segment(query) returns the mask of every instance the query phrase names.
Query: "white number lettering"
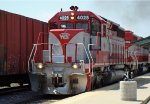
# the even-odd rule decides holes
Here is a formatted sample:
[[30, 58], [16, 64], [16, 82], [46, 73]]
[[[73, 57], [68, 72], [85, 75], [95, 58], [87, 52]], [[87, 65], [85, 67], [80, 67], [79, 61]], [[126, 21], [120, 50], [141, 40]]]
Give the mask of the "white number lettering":
[[89, 16], [79, 15], [77, 16], [77, 20], [89, 20]]
[[69, 16], [60, 16], [60, 18], [58, 19], [63, 20], [69, 20]]

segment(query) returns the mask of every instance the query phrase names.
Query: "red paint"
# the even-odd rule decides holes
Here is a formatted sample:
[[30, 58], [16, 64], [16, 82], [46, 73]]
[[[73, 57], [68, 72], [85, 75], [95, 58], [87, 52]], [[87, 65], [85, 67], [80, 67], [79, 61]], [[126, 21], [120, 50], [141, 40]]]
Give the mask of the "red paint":
[[27, 19], [25, 17], [21, 17], [21, 24], [20, 28], [21, 32], [20, 39], [19, 38], [18, 41], [20, 40], [20, 44], [21, 42], [20, 46], [21, 50], [20, 48], [20, 64], [21, 62], [20, 67], [21, 68], [23, 73], [25, 73], [26, 72], [27, 64], [26, 60], [28, 60], [27, 56], [26, 58], [27, 54], [26, 52], [27, 50], [26, 46], [27, 48], [27, 41], [28, 43], [27, 38], [27, 34], [26, 36], [27, 32], [26, 30], [27, 26], [27, 23], [26, 25]]
[[67, 61], [68, 63], [72, 63], [72, 57], [70, 56], [71, 57], [67, 57]]
[[[10, 74], [20, 74], [27, 73], [27, 64], [29, 56], [33, 47], [34, 39], [36, 40], [39, 33], [40, 32], [48, 32], [48, 27], [47, 23], [43, 22], [33, 19], [23, 16], [15, 14], [0, 10], [0, 47], [2, 47], [0, 50], [2, 50], [3, 50], [3, 54], [2, 51], [0, 53], [0, 57], [3, 56], [5, 65], [2, 70], [3, 70], [3, 73], [1, 73], [7, 75]], [[47, 37], [49, 36], [45, 36], [45, 38], [40, 41], [48, 42]], [[40, 49], [43, 49], [43, 45], [42, 48]], [[47, 48], [46, 45], [45, 48]]]
[[[81, 29], [75, 29], [77, 30], [71, 29], [67, 30], [69, 29], [55, 29], [57, 30], [53, 29], [55, 30], [50, 30], [50, 33], [51, 31], [54, 35], [55, 33], [55, 35], [59, 41], [60, 41], [62, 45], [69, 43], [69, 42], [77, 33], [85, 31]], [[67, 39], [61, 39], [60, 34], [63, 33], [68, 33], [69, 34], [69, 38]]]
[[91, 89], [91, 79], [89, 71], [89, 69], [85, 69], [86, 76], [87, 78], [86, 91], [90, 91]]
[[77, 44], [75, 44], [75, 61], [77, 64]]
[[[43, 32], [46, 33], [50, 34], [48, 32], [48, 27], [47, 23], [43, 23]], [[46, 34], [44, 36], [44, 43], [47, 43], [48, 41], [48, 35]], [[48, 49], [48, 45], [44, 45], [44, 49], [47, 50]]]
[[66, 63], [66, 44], [62, 45], [64, 56], [64, 63]]

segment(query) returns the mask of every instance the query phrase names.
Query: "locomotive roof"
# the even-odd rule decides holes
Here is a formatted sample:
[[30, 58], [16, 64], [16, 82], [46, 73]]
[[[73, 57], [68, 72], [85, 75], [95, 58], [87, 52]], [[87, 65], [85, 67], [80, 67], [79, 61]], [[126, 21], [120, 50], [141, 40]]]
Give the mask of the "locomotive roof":
[[47, 22], [51, 22], [49, 21], [59, 16], [66, 15], [70, 15], [71, 13], [75, 13], [75, 15], [87, 15], [91, 17], [95, 17], [101, 21], [106, 22], [106, 20], [102, 17], [98, 15], [97, 15], [94, 13], [90, 11], [61, 11], [57, 13]]
[[144, 46], [145, 48], [149, 48], [150, 46], [150, 36], [149, 36], [145, 38], [142, 38], [142, 39], [132, 42], [135, 44], [139, 46]]

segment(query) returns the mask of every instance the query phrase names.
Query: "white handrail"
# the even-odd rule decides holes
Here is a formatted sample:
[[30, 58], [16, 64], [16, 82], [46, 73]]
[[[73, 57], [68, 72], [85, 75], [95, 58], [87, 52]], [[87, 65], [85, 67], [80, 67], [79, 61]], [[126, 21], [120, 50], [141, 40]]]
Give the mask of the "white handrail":
[[[38, 43], [38, 44], [34, 44], [30, 56], [29, 56], [29, 60], [28, 60], [28, 70], [30, 72], [30, 61], [31, 61], [32, 54], [35, 54], [33, 55], [33, 59], [35, 56], [36, 55], [37, 47], [38, 45], [44, 45], [44, 44], [48, 44], [48, 45], [53, 43], [41, 43], [40, 44]], [[89, 57], [87, 50], [86, 50], [85, 45], [83, 43], [75, 43], [79, 45], [82, 45], [86, 53], [88, 59], [88, 62], [89, 62], [89, 73], [90, 73], [90, 69], [92, 69], [90, 68], [90, 64], [91, 62], [90, 62], [90, 58], [91, 56]], [[59, 45], [59, 44], [53, 44], [53, 45]], [[73, 43], [68, 43], [68, 44], [73, 44]], [[92, 61], [93, 61], [93, 58], [92, 58]], [[34, 50], [35, 49], [35, 50]], [[90, 54], [91, 55], [91, 54]]]
[[[38, 44], [33, 44], [33, 47], [31, 51], [31, 53], [28, 60], [28, 72], [30, 72], [30, 61], [31, 61], [31, 57], [32, 57], [33, 52], [34, 52], [34, 56], [33, 57], [35, 56], [37, 50], [37, 47], [38, 45], [42, 45], [42, 44], [48, 44], [48, 43], [41, 43], [41, 44], [38, 43]], [[35, 49], [35, 52], [34, 52], [34, 49]], [[36, 49], [35, 48], [36, 48]]]
[[[90, 72], [90, 68], [91, 70], [90, 65], [90, 59], [87, 51], [83, 43], [78, 43], [76, 44], [83, 45], [85, 51], [89, 62], [89, 74]], [[87, 74], [88, 74], [88, 73], [87, 72]]]
[[136, 51], [134, 51], [134, 54], [136, 62], [136, 68], [138, 68], [138, 60], [136, 55]]
[[30, 55], [28, 61], [28, 70], [30, 73], [30, 61], [35, 47], [35, 44], [34, 44]]
[[97, 44], [88, 44], [88, 49], [90, 56], [90, 57], [92, 60], [92, 77], [93, 75], [93, 68], [94, 64], [93, 66], [94, 62], [94, 61], [90, 51], [90, 46], [93, 46]]

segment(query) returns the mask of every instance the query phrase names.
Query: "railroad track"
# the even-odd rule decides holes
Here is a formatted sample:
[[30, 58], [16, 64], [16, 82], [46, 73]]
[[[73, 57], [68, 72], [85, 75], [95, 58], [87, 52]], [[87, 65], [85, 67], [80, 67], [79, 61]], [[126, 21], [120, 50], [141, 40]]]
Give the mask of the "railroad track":
[[14, 91], [13, 93], [5, 94], [0, 96], [0, 103], [3, 104], [20, 104], [21, 102], [21, 104], [28, 101], [34, 100], [40, 98], [42, 97], [40, 96], [44, 96], [42, 94], [38, 93], [28, 90], [23, 90], [21, 91]]
[[0, 97], [0, 103], [3, 104], [39, 104], [43, 103], [50, 104], [52, 103], [68, 97], [69, 96], [58, 95], [54, 96], [56, 95], [47, 95], [38, 93], [31, 91], [24, 91], [22, 92], [17, 92], [16, 94], [12, 94], [7, 96], [4, 96]]
[[40, 94], [35, 94], [37, 93], [31, 91], [30, 88], [30, 86], [28, 85], [24, 85], [26, 86], [17, 86], [13, 87], [1, 88], [0, 91], [0, 103], [3, 104], [14, 104], [28, 100], [35, 98], [35, 96], [39, 95]]
[[69, 96], [55, 95], [48, 95], [36, 92], [31, 91], [29, 86], [24, 86], [22, 87], [14, 87], [10, 88], [0, 89], [0, 104], [37, 104], [47, 102], [51, 103], [65, 98]]
[[69, 97], [71, 96], [65, 95], [47, 95], [49, 94], [45, 95], [47, 94], [40, 96], [40, 99], [36, 99], [29, 101], [24, 102], [22, 103], [29, 104], [50, 104], [54, 102], [56, 102], [65, 98]]
[[28, 85], [24, 85], [26, 86], [21, 86], [13, 87], [9, 87], [0, 89], [0, 97], [2, 95], [6, 95], [11, 94], [17, 92], [25, 91], [26, 90], [30, 90], [30, 86]]
[[2, 89], [0, 89], [0, 103], [3, 104], [40, 104], [38, 103], [43, 104], [53, 104], [51, 103], [56, 102], [65, 98], [70, 97], [71, 96], [57, 95], [48, 95], [44, 94], [31, 91], [29, 86], [25, 86], [21, 87], [17, 87]]

